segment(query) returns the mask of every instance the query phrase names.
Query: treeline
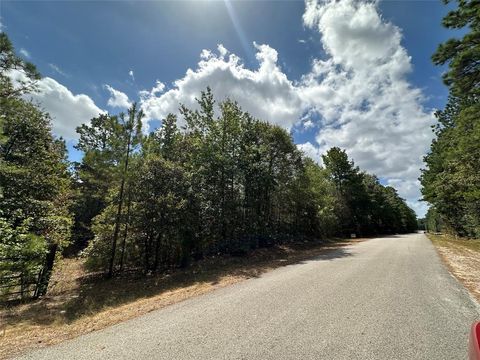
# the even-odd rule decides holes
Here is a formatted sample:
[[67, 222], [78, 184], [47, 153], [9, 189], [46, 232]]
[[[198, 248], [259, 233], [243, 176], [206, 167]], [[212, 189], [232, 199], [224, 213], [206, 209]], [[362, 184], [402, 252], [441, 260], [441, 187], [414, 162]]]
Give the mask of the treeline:
[[376, 177], [361, 172], [341, 149], [333, 148], [323, 156], [325, 169], [304, 156], [297, 148], [288, 132], [281, 128], [253, 118], [233, 101], [227, 100], [216, 106], [212, 93], [208, 88], [198, 100], [198, 111], [181, 107], [184, 126], [180, 131], [175, 115], [168, 115], [161, 128], [145, 137], [141, 130], [142, 113], [134, 104], [125, 115], [103, 115], [77, 129], [80, 136], [77, 148], [85, 153], [82, 163], [76, 164], [76, 186], [80, 195], [76, 223], [86, 230], [83, 237], [76, 239], [87, 246], [85, 253], [91, 266], [106, 270], [111, 274], [126, 267], [142, 267], [146, 272], [187, 265], [191, 259], [218, 253], [243, 253], [260, 246], [268, 246], [291, 239], [342, 236], [354, 233], [361, 235], [413, 231], [417, 225], [415, 215], [393, 188], [382, 186]]
[[[257, 247], [267, 247], [287, 241], [317, 239], [340, 236], [414, 232], [417, 225], [415, 214], [393, 188], [383, 186], [375, 176], [360, 171], [340, 148], [332, 148], [323, 157], [324, 168], [306, 157], [295, 145], [290, 134], [282, 128], [254, 118], [242, 110], [234, 100], [227, 100], [217, 104], [209, 88], [199, 96], [197, 111], [181, 106], [181, 128], [175, 115], [168, 115], [159, 129], [147, 135], [142, 132], [143, 113], [135, 104], [125, 113], [100, 115], [78, 128], [79, 140], [76, 148], [83, 153], [82, 161], [72, 164], [67, 161], [64, 141], [52, 137], [49, 116], [21, 96], [34, 88], [35, 79], [39, 76], [33, 66], [18, 58], [4, 33], [1, 38], [0, 189], [0, 278], [10, 274], [28, 272], [29, 276], [42, 270], [41, 282], [45, 288], [57, 251], [83, 254], [90, 268], [104, 271], [111, 276], [126, 269], [134, 269], [152, 272], [187, 266], [192, 260], [213, 254], [244, 254]], [[23, 71], [30, 79], [20, 87], [13, 85], [8, 74], [13, 69]]]
[[468, 28], [466, 35], [460, 39], [451, 39], [440, 45], [432, 58], [435, 64], [440, 65], [449, 64], [449, 69], [444, 75], [444, 82], [449, 88], [449, 99], [445, 109], [436, 112], [437, 124], [434, 129], [436, 137], [431, 146], [430, 152], [425, 158], [426, 167], [422, 172], [421, 179], [423, 198], [432, 205], [426, 216], [426, 225], [429, 230], [437, 232], [442, 231], [465, 237], [480, 238], [480, 102], [480, 6], [478, 0], [460, 1], [456, 9], [449, 12], [443, 21], [444, 26], [451, 29]]

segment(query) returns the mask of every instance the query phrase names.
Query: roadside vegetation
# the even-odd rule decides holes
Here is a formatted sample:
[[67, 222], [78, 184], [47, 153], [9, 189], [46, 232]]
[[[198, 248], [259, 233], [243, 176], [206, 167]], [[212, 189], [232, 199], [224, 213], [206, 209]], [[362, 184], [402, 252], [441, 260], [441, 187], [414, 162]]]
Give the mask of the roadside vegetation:
[[430, 152], [425, 158], [426, 167], [422, 172], [421, 180], [424, 199], [431, 204], [425, 218], [421, 222], [420, 226], [429, 232], [429, 237], [454, 276], [466, 286], [480, 302], [480, 123], [479, 119], [480, 107], [478, 100], [480, 95], [480, 18], [478, 1], [459, 2], [458, 7], [447, 15], [443, 22], [444, 26], [451, 29], [468, 28], [468, 32], [460, 39], [451, 39], [439, 46], [433, 57], [434, 63], [441, 65], [448, 64], [449, 68], [444, 75], [444, 82], [449, 88], [449, 99], [445, 108], [436, 112], [438, 122], [434, 129], [436, 137], [432, 143]]
[[449, 99], [445, 108], [436, 112], [438, 122], [434, 128], [435, 136], [429, 153], [425, 158], [426, 167], [422, 172], [421, 180], [423, 197], [431, 206], [426, 216], [425, 225], [427, 230], [433, 232], [442, 232], [461, 237], [479, 239], [480, 235], [480, 123], [479, 119], [480, 109], [479, 99], [480, 91], [480, 9], [478, 1], [459, 1], [456, 9], [451, 11], [443, 20], [444, 26], [450, 29], [467, 29], [466, 35], [459, 39], [451, 39], [440, 45], [432, 58], [435, 64], [440, 65], [448, 64], [448, 70], [444, 75], [444, 81], [449, 89]]
[[444, 74], [444, 81], [449, 89], [449, 98], [444, 110], [438, 110], [435, 115], [438, 121], [433, 130], [436, 136], [431, 145], [430, 152], [425, 158], [426, 167], [422, 171], [421, 180], [423, 197], [431, 205], [424, 219], [419, 222], [419, 228], [424, 229], [454, 276], [464, 284], [480, 302], [480, 123], [479, 119], [480, 109], [479, 99], [480, 93], [480, 14], [478, 1], [459, 1], [456, 9], [449, 12], [443, 21], [443, 25], [450, 29], [467, 29], [466, 35], [459, 39], [451, 39], [440, 45], [432, 58], [435, 64], [440, 65], [448, 64], [448, 70]]

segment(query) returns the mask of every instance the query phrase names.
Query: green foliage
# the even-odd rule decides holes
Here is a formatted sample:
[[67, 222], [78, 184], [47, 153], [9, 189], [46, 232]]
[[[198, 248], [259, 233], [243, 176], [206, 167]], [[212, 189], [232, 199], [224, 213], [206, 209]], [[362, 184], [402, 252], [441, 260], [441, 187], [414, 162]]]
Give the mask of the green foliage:
[[[284, 129], [255, 119], [241, 109], [235, 101], [228, 100], [216, 105], [211, 90], [207, 89], [198, 100], [198, 110], [180, 107], [185, 125], [180, 132], [175, 115], [168, 115], [160, 129], [146, 137], [139, 137], [138, 147], [130, 156], [130, 165], [125, 173], [125, 150], [128, 146], [122, 124], [116, 116], [104, 116], [78, 129], [80, 136], [79, 146], [85, 151], [85, 157], [76, 172], [84, 180], [79, 184], [80, 198], [86, 198], [96, 186], [87, 184], [102, 178], [102, 207], [93, 221], [92, 229], [94, 236], [85, 251], [88, 267], [109, 272], [113, 260], [113, 271], [121, 271], [125, 268], [141, 268], [144, 272], [163, 271], [180, 266], [186, 266], [192, 259], [219, 253], [244, 254], [254, 248], [268, 246], [298, 238], [309, 239], [355, 233], [359, 234], [408, 232], [416, 229], [416, 219], [414, 214], [392, 188], [382, 186], [375, 177], [360, 172], [341, 149], [333, 148], [324, 157], [325, 169], [303, 155], [294, 144], [290, 135]], [[123, 181], [125, 206], [119, 207]], [[108, 169], [109, 177], [99, 177], [100, 169]], [[117, 238], [118, 246], [112, 246]]]
[[79, 139], [78, 143], [75, 147], [84, 153], [81, 163], [75, 163], [75, 182], [76, 196], [74, 207], [75, 218], [72, 248], [73, 252], [84, 249], [93, 236], [91, 229], [93, 218], [101, 213], [107, 205], [107, 196], [115, 181], [119, 176], [119, 162], [122, 157], [123, 149], [119, 140], [124, 137], [122, 125], [118, 116], [102, 115], [92, 119], [89, 125], [85, 124], [77, 128]]
[[[133, 104], [128, 110], [127, 114], [121, 113], [117, 116], [103, 115], [93, 119], [89, 125], [85, 124], [77, 128], [80, 138], [77, 148], [85, 153], [82, 163], [76, 165], [78, 197], [76, 204], [76, 212], [75, 227], [78, 231], [75, 241], [77, 248], [84, 248], [95, 232], [91, 232], [93, 219], [103, 211], [111, 213], [113, 207], [116, 207], [109, 259], [109, 275], [112, 276], [118, 251], [117, 247], [119, 240], [121, 223], [125, 221], [123, 211], [126, 200], [126, 195], [131, 193], [131, 179], [136, 169], [136, 154], [140, 145], [145, 140], [141, 130], [143, 113], [138, 110], [137, 104]], [[105, 237], [100, 236], [95, 242], [105, 244]], [[91, 246], [87, 252], [96, 253]], [[128, 200], [127, 207], [130, 212], [130, 201]], [[123, 251], [120, 262], [123, 267]], [[110, 202], [107, 198], [108, 193], [111, 197]], [[128, 233], [128, 226], [124, 233]], [[101, 225], [97, 224], [97, 228]]]
[[303, 187], [303, 191], [298, 193], [302, 195], [302, 201], [307, 207], [306, 215], [310, 221], [311, 225], [310, 235], [325, 238], [336, 235], [341, 233], [340, 215], [342, 211], [342, 205], [337, 196], [335, 186], [330, 180], [328, 171], [322, 168], [311, 159], [305, 158], [305, 168], [304, 177], [306, 181], [302, 183]]
[[[69, 208], [72, 196], [70, 176], [66, 159], [66, 149], [64, 141], [53, 137], [50, 130], [50, 117], [34, 104], [19, 96], [31, 90], [38, 75], [33, 65], [27, 63], [15, 56], [13, 47], [4, 33], [0, 35], [0, 87], [0, 204], [1, 214], [0, 257], [12, 258], [19, 257], [14, 262], [3, 259], [0, 277], [20, 275], [24, 279], [31, 278], [35, 272], [42, 270], [41, 287], [46, 289], [52, 264], [45, 259], [54, 257], [56, 249], [68, 245], [72, 221]], [[14, 70], [21, 71], [30, 81], [13, 86], [7, 73]]]
[[353, 161], [350, 161], [345, 151], [335, 147], [327, 151], [323, 158], [326, 170], [331, 180], [335, 185], [337, 196], [341, 205], [339, 214], [340, 222], [344, 225], [343, 230], [345, 234], [354, 233], [365, 233], [364, 225], [367, 225], [366, 212], [368, 208], [368, 198], [366, 189], [363, 183], [363, 174], [361, 174], [358, 167], [355, 167]]
[[[0, 245], [0, 299], [11, 291], [10, 286], [14, 287], [20, 280], [23, 284], [32, 283], [36, 283], [39, 272], [42, 270], [43, 263], [47, 250], [46, 243], [43, 238], [34, 234], [31, 230], [31, 219], [23, 219], [19, 225], [14, 219], [7, 221], [4, 217], [0, 216], [0, 236], [1, 240]], [[17, 274], [20, 278], [16, 278]]]
[[[0, 99], [15, 98], [25, 93], [30, 92], [35, 89], [35, 80], [40, 79], [40, 75], [32, 63], [28, 62], [16, 55], [14, 48], [7, 35], [5, 32], [0, 32]], [[12, 83], [8, 74], [12, 71], [17, 71], [22, 72], [25, 76], [25, 80], [19, 80], [15, 87]]]
[[445, 76], [445, 82], [450, 88], [450, 97], [445, 109], [436, 113], [438, 123], [434, 130], [437, 138], [432, 142], [430, 153], [425, 157], [426, 168], [422, 172], [421, 179], [423, 196], [433, 207], [427, 219], [435, 222], [434, 228], [462, 236], [480, 238], [480, 145], [480, 130], [478, 92], [480, 77], [480, 49], [479, 45], [480, 33], [480, 3], [474, 0], [469, 1], [459, 1], [457, 9], [450, 12], [444, 19], [444, 25], [449, 28], [469, 27], [468, 33], [461, 39], [452, 39], [440, 45], [432, 60], [438, 64], [449, 63], [449, 70]]
[[107, 272], [110, 256], [111, 240], [114, 232], [116, 208], [114, 204], [104, 208], [102, 212], [96, 217], [91, 226], [91, 230], [96, 236], [88, 243], [88, 247], [84, 250], [83, 254], [87, 256], [87, 260], [86, 265], [88, 269], [95, 270], [101, 270]]
[[382, 233], [403, 233], [415, 231], [417, 227], [416, 215], [398, 195], [394, 188], [382, 186], [376, 176], [361, 172], [348, 157], [345, 151], [334, 147], [327, 152], [323, 157], [327, 173], [336, 189], [336, 199], [338, 203], [336, 212], [344, 234], [354, 233], [366, 235]]
[[480, 2], [477, 0], [459, 0], [457, 8], [449, 12], [443, 20], [443, 25], [448, 28], [456, 29], [468, 27], [470, 31], [461, 39], [451, 39], [440, 45], [432, 58], [433, 62], [438, 65], [449, 64], [449, 71], [444, 74], [444, 81], [450, 88], [453, 95], [458, 96], [463, 96], [468, 93], [474, 96], [479, 95], [480, 75], [480, 62], [478, 61], [480, 57]]
[[441, 216], [438, 211], [434, 207], [430, 207], [428, 211], [427, 212], [425, 219], [425, 230], [431, 233], [436, 233], [448, 231], [445, 226], [444, 222]]

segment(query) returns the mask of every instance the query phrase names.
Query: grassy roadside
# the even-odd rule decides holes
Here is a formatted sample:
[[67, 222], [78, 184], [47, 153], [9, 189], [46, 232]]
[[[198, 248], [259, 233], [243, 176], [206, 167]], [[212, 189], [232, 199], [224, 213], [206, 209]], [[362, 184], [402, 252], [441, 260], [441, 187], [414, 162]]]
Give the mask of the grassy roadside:
[[326, 242], [308, 242], [257, 250], [245, 257], [224, 257], [211, 258], [197, 262], [187, 269], [177, 271], [172, 274], [143, 277], [133, 274], [107, 280], [84, 272], [82, 260], [76, 259], [65, 259], [52, 276], [51, 286], [46, 297], [32, 302], [0, 308], [0, 359], [12, 357], [29, 349], [47, 346], [136, 317], [177, 302], [250, 278], [257, 277], [270, 270], [307, 259], [334, 249], [338, 249], [363, 239]]
[[426, 234], [430, 239], [437, 249], [438, 252], [450, 270], [452, 274], [468, 288], [474, 297], [480, 302], [480, 240], [473, 240], [458, 238], [448, 235], [440, 235]]

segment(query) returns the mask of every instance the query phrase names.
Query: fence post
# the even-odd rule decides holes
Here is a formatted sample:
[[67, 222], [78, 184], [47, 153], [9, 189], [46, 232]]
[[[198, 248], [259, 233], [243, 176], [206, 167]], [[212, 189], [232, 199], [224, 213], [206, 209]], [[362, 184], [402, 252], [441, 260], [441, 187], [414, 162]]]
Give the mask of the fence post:
[[45, 264], [41, 271], [39, 276], [39, 280], [35, 292], [35, 296], [37, 297], [45, 295], [47, 291], [48, 285], [53, 267], [58, 246], [57, 244], [51, 244], [45, 260]]

